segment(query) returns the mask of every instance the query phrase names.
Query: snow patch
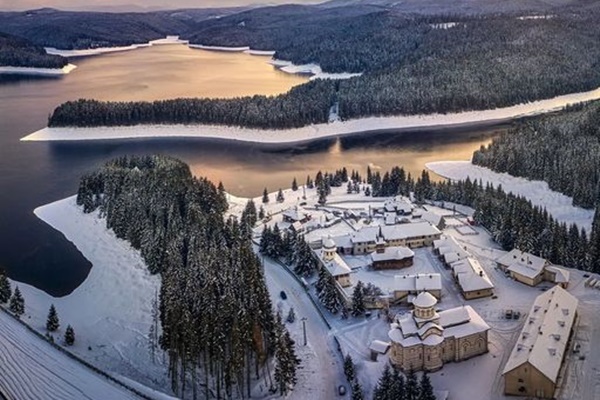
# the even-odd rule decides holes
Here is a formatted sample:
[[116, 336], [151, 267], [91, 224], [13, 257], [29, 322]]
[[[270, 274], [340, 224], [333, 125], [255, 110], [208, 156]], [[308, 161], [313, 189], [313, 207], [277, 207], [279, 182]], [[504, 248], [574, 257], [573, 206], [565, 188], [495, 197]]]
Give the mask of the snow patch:
[[289, 61], [275, 59], [268, 62], [283, 72], [291, 74], [311, 75], [310, 80], [321, 79], [330, 79], [334, 80], [339, 79], [348, 79], [362, 75], [362, 73], [330, 73], [324, 72], [320, 66], [314, 63], [299, 65], [294, 64]]
[[68, 74], [78, 67], [73, 64], [68, 64], [61, 68], [40, 68], [24, 67], [4, 66], [0, 66], [0, 74], [21, 75], [37, 76], [52, 77], [60, 77]]
[[215, 46], [211, 46], [195, 44], [190, 44], [188, 45], [190, 48], [199, 49], [212, 51], [233, 52], [245, 52], [250, 51], [250, 46], [235, 47]]
[[81, 57], [98, 55], [102, 54], [119, 52], [133, 50], [140, 48], [149, 47], [155, 45], [180, 44], [188, 44], [188, 41], [179, 39], [179, 36], [167, 36], [164, 38], [155, 40], [140, 44], [134, 44], [127, 46], [106, 47], [72, 50], [59, 49], [52, 47], [46, 47], [45, 49], [48, 54], [58, 55], [69, 58]]

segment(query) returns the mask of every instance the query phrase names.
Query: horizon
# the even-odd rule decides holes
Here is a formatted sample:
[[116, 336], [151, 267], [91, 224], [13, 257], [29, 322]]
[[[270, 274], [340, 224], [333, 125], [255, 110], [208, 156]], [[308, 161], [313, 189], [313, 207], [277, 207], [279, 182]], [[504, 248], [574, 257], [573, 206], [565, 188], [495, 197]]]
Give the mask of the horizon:
[[150, 11], [189, 8], [222, 8], [252, 6], [263, 6], [289, 4], [314, 4], [323, 2], [323, 0], [199, 0], [175, 0], [171, 1], [159, 0], [97, 0], [92, 2], [81, 0], [0, 0], [0, 11], [23, 11], [42, 8], [51, 8], [68, 11], [112, 11], [117, 12], [140, 11]]

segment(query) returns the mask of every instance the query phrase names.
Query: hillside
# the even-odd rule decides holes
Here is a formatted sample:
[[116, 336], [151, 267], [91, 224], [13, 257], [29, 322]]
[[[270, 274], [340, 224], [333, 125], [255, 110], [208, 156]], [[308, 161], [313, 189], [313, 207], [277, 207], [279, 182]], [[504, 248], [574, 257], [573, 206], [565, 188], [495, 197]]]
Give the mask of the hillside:
[[139, 399], [137, 395], [100, 375], [61, 352], [16, 321], [4, 311], [0, 311], [0, 382], [0, 399], [3, 393], [10, 398], [18, 399], [61, 400], [74, 400], [83, 398], [100, 400], [105, 399]]
[[43, 48], [34, 45], [26, 40], [9, 35], [0, 33], [0, 66], [26, 67], [49, 68], [61, 68], [68, 64], [67, 59], [56, 55], [48, 55]]

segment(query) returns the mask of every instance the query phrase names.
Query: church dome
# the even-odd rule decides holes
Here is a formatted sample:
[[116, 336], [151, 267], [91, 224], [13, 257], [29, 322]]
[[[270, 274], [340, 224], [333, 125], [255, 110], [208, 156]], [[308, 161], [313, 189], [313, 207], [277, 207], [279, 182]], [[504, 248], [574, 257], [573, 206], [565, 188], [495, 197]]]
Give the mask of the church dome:
[[327, 239], [325, 239], [323, 243], [323, 247], [326, 249], [336, 249], [336, 245], [331, 236], [328, 236]]
[[413, 301], [413, 305], [417, 308], [425, 309], [426, 308], [430, 308], [434, 307], [437, 303], [437, 299], [432, 295], [428, 292], [421, 292]]

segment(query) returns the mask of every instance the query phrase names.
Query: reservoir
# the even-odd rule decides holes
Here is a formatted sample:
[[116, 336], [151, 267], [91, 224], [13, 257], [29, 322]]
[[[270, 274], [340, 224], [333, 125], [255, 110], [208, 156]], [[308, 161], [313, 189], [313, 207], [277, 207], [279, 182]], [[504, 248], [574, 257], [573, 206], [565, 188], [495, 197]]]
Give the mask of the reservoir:
[[331, 171], [344, 166], [364, 173], [367, 167], [385, 170], [400, 164], [414, 175], [420, 173], [426, 162], [438, 160], [467, 160], [480, 145], [490, 142], [497, 129], [457, 129], [444, 131], [392, 132], [361, 135], [291, 146], [265, 146], [196, 139], [148, 139], [70, 143], [20, 142], [20, 138], [45, 126], [49, 115], [56, 106], [65, 101], [86, 98], [117, 101], [166, 99], [181, 97], [232, 97], [257, 94], [276, 95], [306, 81], [308, 77], [285, 74], [267, 63], [268, 58], [240, 53], [215, 52], [191, 49], [183, 45], [162, 45], [123, 52], [70, 60], [79, 67], [70, 74], [60, 79], [0, 78], [0, 268], [4, 268], [11, 278], [32, 284], [56, 296], [67, 295], [86, 278], [92, 265], [61, 234], [33, 216], [33, 208], [75, 194], [80, 176], [112, 158], [122, 155], [160, 153], [180, 158], [189, 164], [196, 175], [208, 177], [215, 182], [222, 181], [229, 192], [239, 196], [259, 196], [265, 187], [272, 191], [290, 186], [294, 176], [302, 184], [308, 175], [314, 176], [318, 170]]

